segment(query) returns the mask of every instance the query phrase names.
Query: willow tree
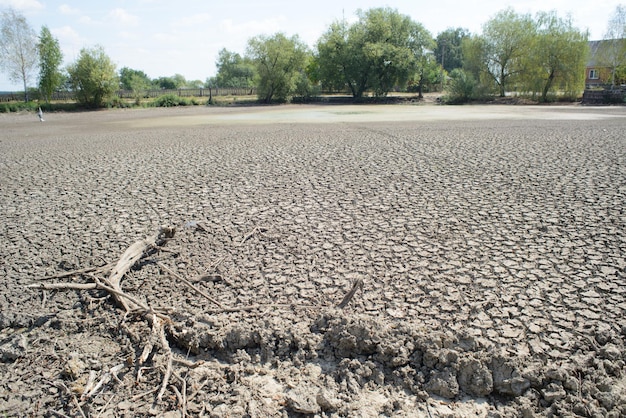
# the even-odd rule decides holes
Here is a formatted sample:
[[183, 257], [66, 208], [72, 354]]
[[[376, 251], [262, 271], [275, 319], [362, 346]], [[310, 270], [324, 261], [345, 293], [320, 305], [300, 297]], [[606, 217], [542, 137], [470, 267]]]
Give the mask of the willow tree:
[[474, 51], [475, 57], [482, 69], [496, 85], [500, 96], [504, 97], [507, 90], [521, 74], [528, 70], [528, 57], [535, 33], [535, 25], [530, 15], [526, 14], [522, 15], [516, 13], [510, 8], [499, 12], [484, 24], [482, 34], [477, 38], [472, 38], [474, 42], [473, 48], [468, 48], [467, 51]]
[[536, 33], [532, 43], [532, 47], [528, 56], [527, 74], [522, 78], [526, 80], [527, 90], [540, 93], [540, 101], [546, 102], [550, 93], [561, 91], [573, 98], [584, 89], [586, 59], [588, 55], [588, 34], [573, 26], [571, 19], [563, 19], [558, 17], [555, 12], [544, 12], [538, 14], [536, 20]]

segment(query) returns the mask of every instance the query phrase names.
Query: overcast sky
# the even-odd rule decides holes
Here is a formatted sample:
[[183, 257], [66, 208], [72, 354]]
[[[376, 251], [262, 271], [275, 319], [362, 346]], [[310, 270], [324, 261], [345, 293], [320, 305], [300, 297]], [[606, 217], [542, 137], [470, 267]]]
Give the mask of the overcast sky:
[[[625, 0], [522, 0], [518, 1], [500, 0], [463, 1], [459, 0], [320, 0], [312, 1], [280, 0], [77, 0], [0, 0], [0, 9], [12, 7], [24, 15], [37, 34], [45, 24], [59, 41], [64, 55], [64, 66], [74, 61], [82, 48], [100, 45], [119, 68], [126, 67], [143, 71], [151, 78], [181, 74], [188, 80], [204, 80], [214, 75], [218, 51], [223, 48], [243, 54], [249, 38], [263, 34], [270, 35], [280, 31], [289, 36], [298, 34], [305, 43], [312, 47], [333, 21], [344, 18], [354, 22], [356, 10], [387, 6], [394, 8], [425, 26], [433, 36], [450, 27], [462, 27], [478, 35], [483, 24], [497, 12], [511, 6], [516, 12], [523, 13], [556, 10], [560, 17], [570, 16], [580, 30], [589, 30], [590, 39], [601, 39], [605, 33], [608, 20], [618, 4], [623, 4]], [[21, 83], [11, 83], [4, 74], [0, 74], [0, 91], [21, 90]]]

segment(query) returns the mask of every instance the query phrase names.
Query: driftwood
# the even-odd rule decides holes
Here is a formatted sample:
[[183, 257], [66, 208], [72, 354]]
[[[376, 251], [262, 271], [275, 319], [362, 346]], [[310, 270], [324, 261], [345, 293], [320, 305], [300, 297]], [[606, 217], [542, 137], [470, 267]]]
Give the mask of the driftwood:
[[[130, 245], [116, 263], [82, 269], [46, 277], [43, 279], [63, 278], [81, 275], [91, 277], [92, 283], [78, 283], [70, 282], [60, 283], [38, 282], [26, 287], [47, 290], [71, 289], [80, 290], [102, 290], [107, 292], [119, 307], [125, 311], [125, 315], [138, 312], [151, 326], [151, 333], [138, 360], [138, 365], [142, 366], [149, 358], [155, 347], [160, 348], [166, 355], [166, 362], [160, 387], [131, 398], [134, 400], [156, 392], [156, 401], [161, 401], [173, 376], [182, 383], [182, 392], [173, 385], [171, 386], [184, 412], [188, 400], [193, 398], [197, 392], [188, 397], [185, 379], [181, 378], [173, 368], [173, 364], [181, 364], [185, 367], [192, 368], [203, 362], [195, 363], [175, 358], [166, 336], [166, 325], [173, 323], [163, 310], [158, 311], [141, 300], [124, 292], [122, 288], [122, 281], [129, 270], [141, 260], [162, 247], [175, 233], [175, 228], [161, 227], [155, 234]], [[294, 308], [294, 304], [262, 304], [230, 307], [225, 306], [163, 263], [153, 259], [152, 261], [164, 271], [215, 305], [214, 309], [204, 309], [205, 314], [244, 312], [276, 308]], [[114, 367], [97, 382], [94, 375], [89, 381], [82, 395], [82, 400], [93, 398], [112, 379], [118, 380], [117, 374], [125, 365], [119, 365]], [[363, 280], [359, 278], [352, 283], [351, 288], [336, 308], [343, 309], [349, 304], [358, 290], [363, 288]], [[241, 246], [256, 234], [263, 234], [268, 229], [255, 226], [237, 245]], [[204, 274], [192, 279], [195, 282], [215, 279], [213, 275]], [[223, 256], [207, 270], [214, 269], [225, 260]], [[321, 308], [316, 305], [297, 305], [299, 309], [306, 308]], [[74, 397], [75, 402], [82, 414], [78, 400]], [[138, 380], [143, 367], [139, 367]], [[107, 276], [98, 278], [98, 273]], [[203, 226], [202, 231], [208, 231]]]
[[[136, 242], [129, 247], [123, 254], [111, 272], [110, 276], [104, 282], [117, 291], [123, 293], [121, 287], [121, 281], [125, 274], [131, 269], [133, 265], [143, 257], [149, 250], [154, 249], [163, 245], [175, 235], [175, 228], [167, 227], [161, 227], [157, 233], [145, 239]], [[127, 298], [120, 297], [118, 292], [112, 295], [118, 304], [128, 312], [137, 308], [136, 304], [127, 300]]]
[[355, 294], [358, 289], [363, 289], [363, 281], [360, 277], [354, 281], [350, 290], [339, 304], [337, 307], [341, 309], [348, 305], [348, 304]]
[[[172, 374], [173, 355], [165, 334], [165, 323], [172, 323], [168, 316], [156, 312], [152, 308], [136, 298], [127, 294], [122, 290], [121, 283], [124, 276], [137, 262], [154, 250], [159, 248], [175, 235], [175, 228], [161, 227], [155, 234], [142, 240], [136, 242], [127, 248], [113, 268], [107, 278], [101, 280], [93, 273], [114, 265], [106, 265], [101, 267], [78, 270], [48, 277], [53, 278], [67, 277], [79, 274], [88, 274], [92, 279], [94, 283], [36, 283], [26, 287], [47, 290], [68, 289], [85, 290], [97, 289], [107, 291], [115, 301], [117, 305], [125, 310], [126, 314], [138, 311], [152, 324], [152, 334], [139, 359], [140, 364], [146, 361], [157, 343], [166, 354], [168, 359], [166, 368], [157, 399], [161, 401]], [[83, 399], [88, 399], [97, 394], [101, 387], [107, 383], [113, 378], [117, 380], [117, 374], [124, 366], [120, 365], [112, 368], [110, 372], [104, 375], [100, 381], [94, 385], [95, 381], [89, 381], [88, 390], [83, 393]], [[83, 411], [78, 404], [79, 411]]]

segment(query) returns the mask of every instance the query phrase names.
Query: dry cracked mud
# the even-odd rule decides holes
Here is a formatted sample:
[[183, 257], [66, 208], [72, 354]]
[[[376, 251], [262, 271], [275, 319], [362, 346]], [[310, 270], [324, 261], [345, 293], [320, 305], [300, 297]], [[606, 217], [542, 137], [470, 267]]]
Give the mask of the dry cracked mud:
[[[0, 377], [0, 416], [124, 416], [297, 417], [301, 416], [512, 417], [559, 416], [626, 417], [626, 108], [479, 106], [475, 107], [397, 106], [289, 106], [237, 109], [192, 108], [48, 114], [43, 124], [32, 114], [0, 115]], [[44, 283], [88, 284], [106, 277], [106, 270], [61, 274], [116, 262], [129, 245], [153, 234], [162, 224], [177, 228], [174, 238], [144, 256], [122, 280], [122, 290], [168, 318], [164, 341], [156, 340], [148, 317], [120, 309], [106, 290], [41, 290], [27, 286]], [[364, 284], [343, 309], [337, 307], [357, 279]], [[167, 379], [168, 345], [173, 355], [171, 374]], [[192, 281], [201, 294], [186, 286], [180, 278]], [[156, 395], [165, 380], [162, 399]]]

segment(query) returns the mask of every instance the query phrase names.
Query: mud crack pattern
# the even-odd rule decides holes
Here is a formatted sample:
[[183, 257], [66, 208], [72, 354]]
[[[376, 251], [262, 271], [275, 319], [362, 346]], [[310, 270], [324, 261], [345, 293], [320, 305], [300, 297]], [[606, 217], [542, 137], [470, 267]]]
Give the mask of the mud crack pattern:
[[[181, 375], [191, 396], [184, 411], [193, 416], [277, 416], [305, 414], [336, 416], [420, 415], [431, 411], [449, 417], [467, 409], [484, 416], [538, 415], [621, 416], [626, 415], [626, 278], [626, 144], [623, 119], [580, 121], [485, 121], [244, 125], [135, 129], [98, 123], [75, 126], [74, 114], [55, 125], [32, 126], [17, 117], [0, 136], [1, 274], [0, 306], [0, 412], [12, 416], [78, 412], [62, 384], [77, 395], [90, 372], [101, 373], [141, 352], [141, 336], [149, 327], [134, 322], [120, 323], [119, 312], [97, 292], [52, 292], [42, 304], [42, 294], [23, 287], [46, 275], [114, 261], [129, 244], [152, 233], [160, 225], [176, 225], [180, 230], [161, 260], [186, 278], [211, 275], [197, 285], [225, 306], [266, 305], [261, 311], [210, 314], [211, 303], [178, 284], [152, 263], [136, 268], [124, 281], [124, 288], [154, 306], [176, 310], [169, 338], [181, 355], [206, 363]], [[174, 396], [156, 408], [149, 397], [128, 400], [154, 386], [162, 370], [141, 381], [130, 366], [120, 380], [88, 402], [88, 413], [114, 416], [183, 411]], [[365, 284], [345, 310], [334, 309], [357, 277]]]

